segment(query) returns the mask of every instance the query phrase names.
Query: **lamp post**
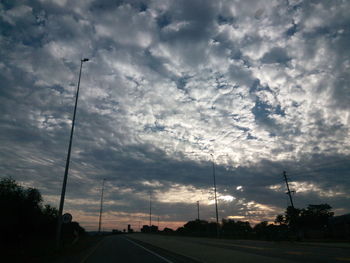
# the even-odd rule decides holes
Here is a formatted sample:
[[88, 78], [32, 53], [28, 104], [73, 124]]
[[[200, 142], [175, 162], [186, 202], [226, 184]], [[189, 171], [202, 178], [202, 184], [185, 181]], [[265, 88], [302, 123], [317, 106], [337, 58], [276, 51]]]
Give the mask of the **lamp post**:
[[151, 233], [152, 221], [152, 199], [151, 201], [152, 196], [152, 192], [150, 190], [149, 195], [149, 199], [150, 197], [149, 202], [149, 223], [150, 231]]
[[199, 206], [199, 201], [197, 201], [197, 218], [198, 222], [200, 219]]
[[215, 165], [214, 158], [213, 154], [210, 154], [212, 157], [213, 176], [214, 186], [214, 193], [215, 203], [216, 215], [217, 231], [217, 237], [219, 237], [219, 224], [218, 213], [217, 196], [216, 184], [215, 169]]
[[[215, 164], [214, 155], [210, 153], [210, 154], [212, 157], [213, 176], [214, 188], [215, 207], [216, 214], [217, 232], [217, 237], [219, 237], [219, 224], [218, 211], [217, 196], [216, 181], [215, 168]], [[198, 207], [198, 220], [199, 218], [199, 202], [197, 203]], [[193, 152], [186, 152], [189, 153], [195, 153]]]
[[60, 247], [61, 238], [62, 222], [62, 216], [64, 203], [66, 188], [68, 173], [69, 168], [71, 151], [74, 128], [76, 113], [78, 99], [79, 93], [80, 84], [82, 68], [83, 63], [89, 61], [89, 59], [85, 58], [81, 60], [78, 83], [75, 100], [75, 104], [72, 122], [69, 145], [68, 150], [65, 169], [64, 177], [62, 187], [60, 202], [58, 214], [57, 226], [56, 239], [56, 248], [59, 249]]
[[102, 186], [101, 195], [100, 208], [99, 221], [98, 232], [100, 235], [101, 229], [102, 218], [103, 202], [104, 192], [104, 188], [105, 180], [107, 179], [103, 179]]

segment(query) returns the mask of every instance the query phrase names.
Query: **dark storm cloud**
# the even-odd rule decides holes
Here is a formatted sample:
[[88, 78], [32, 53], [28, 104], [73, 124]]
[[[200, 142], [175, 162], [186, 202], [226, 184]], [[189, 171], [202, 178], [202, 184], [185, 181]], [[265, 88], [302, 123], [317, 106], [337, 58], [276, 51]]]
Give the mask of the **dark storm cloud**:
[[276, 48], [272, 48], [269, 52], [265, 53], [261, 61], [268, 64], [271, 63], [275, 63], [286, 64], [292, 58], [290, 58], [285, 50], [281, 48], [275, 47]]

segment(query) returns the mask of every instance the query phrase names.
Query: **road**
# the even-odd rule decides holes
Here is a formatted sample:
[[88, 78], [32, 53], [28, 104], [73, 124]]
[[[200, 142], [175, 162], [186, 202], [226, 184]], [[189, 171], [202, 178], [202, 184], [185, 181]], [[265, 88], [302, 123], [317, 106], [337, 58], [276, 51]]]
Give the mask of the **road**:
[[219, 239], [203, 238], [183, 237], [139, 234], [133, 234], [130, 238], [140, 241], [151, 244], [155, 246], [163, 248], [181, 255], [185, 255], [200, 262], [257, 262], [262, 263], [285, 262], [323, 263], [336, 262], [350, 262], [350, 244], [309, 244], [286, 242], [274, 242], [247, 240], [237, 240]]
[[81, 259], [80, 263], [115, 263], [119, 262], [136, 263], [144, 262], [145, 263], [175, 263], [179, 262], [183, 263], [187, 262], [192, 263], [191, 259], [185, 257], [159, 248], [148, 244], [142, 243], [139, 241], [128, 238], [126, 235], [119, 235], [115, 236], [107, 236], [102, 240], [93, 248]]
[[234, 240], [184, 237], [138, 234], [129, 235], [109, 236], [105, 238], [86, 254], [80, 263], [109, 262], [156, 262], [190, 263], [201, 262], [237, 262], [282, 263], [303, 262], [308, 263], [350, 262], [350, 246], [342, 248], [341, 247], [323, 246], [316, 244], [303, 245], [299, 243], [252, 241], [244, 240], [240, 241]]

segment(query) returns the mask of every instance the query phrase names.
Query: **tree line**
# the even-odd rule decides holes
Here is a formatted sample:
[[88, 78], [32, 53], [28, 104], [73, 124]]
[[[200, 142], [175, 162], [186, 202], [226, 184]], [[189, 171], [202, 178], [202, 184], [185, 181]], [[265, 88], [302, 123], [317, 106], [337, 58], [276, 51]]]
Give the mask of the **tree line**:
[[[163, 233], [203, 237], [217, 237], [217, 226], [219, 229], [219, 236], [226, 238], [249, 239], [276, 240], [302, 240], [305, 238], [333, 238], [331, 222], [330, 219], [335, 215], [331, 210], [331, 206], [327, 204], [320, 204], [318, 205], [308, 205], [306, 208], [300, 209], [290, 206], [285, 210], [284, 214], [280, 214], [276, 216], [274, 223], [270, 223], [267, 221], [263, 221], [253, 226], [247, 221], [236, 221], [232, 219], [223, 219], [219, 225], [215, 222], [211, 222], [204, 220], [193, 220], [188, 222], [174, 231], [168, 228], [164, 229]], [[155, 228], [151, 231], [148, 226], [144, 226], [142, 232], [160, 232]]]
[[[56, 228], [58, 215], [58, 210], [54, 207], [48, 204], [43, 204], [43, 199], [41, 193], [37, 189], [28, 187], [28, 188], [21, 186], [13, 178], [2, 178], [0, 181], [0, 209], [1, 213], [0, 220], [0, 245], [3, 247], [11, 247], [16, 246], [20, 248], [35, 240], [54, 240], [56, 232]], [[68, 242], [74, 238], [74, 232], [83, 235], [86, 231], [76, 222], [72, 222], [63, 226], [63, 236]]]

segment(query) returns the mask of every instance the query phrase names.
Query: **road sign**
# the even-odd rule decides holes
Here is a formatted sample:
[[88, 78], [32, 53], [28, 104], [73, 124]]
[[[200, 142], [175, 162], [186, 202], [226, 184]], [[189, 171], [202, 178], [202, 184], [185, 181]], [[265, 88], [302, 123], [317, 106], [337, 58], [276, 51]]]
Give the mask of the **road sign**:
[[72, 220], [72, 215], [69, 213], [65, 213], [62, 217], [62, 222], [65, 223], [70, 223]]

